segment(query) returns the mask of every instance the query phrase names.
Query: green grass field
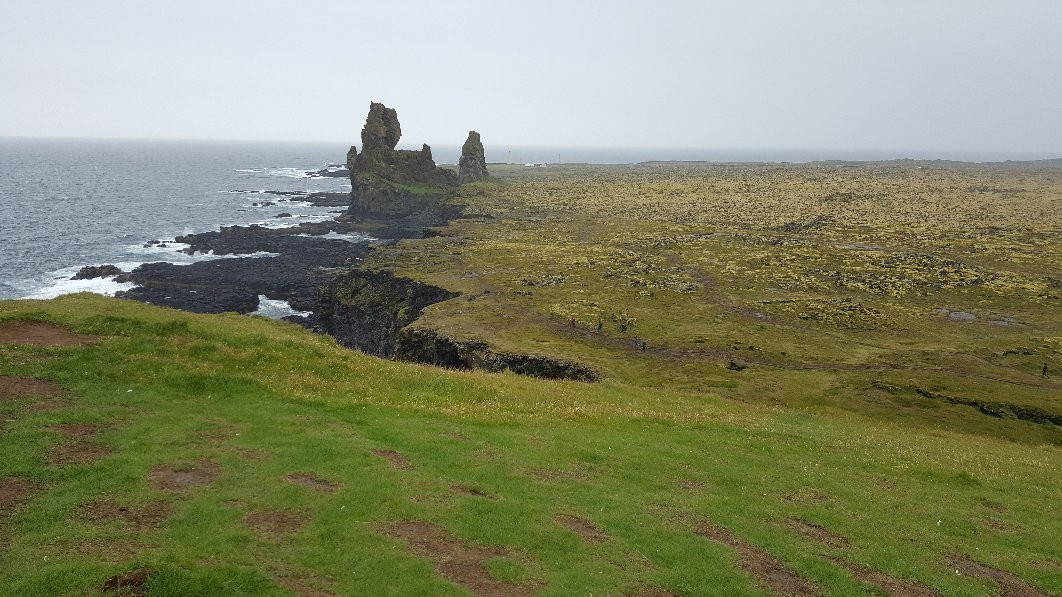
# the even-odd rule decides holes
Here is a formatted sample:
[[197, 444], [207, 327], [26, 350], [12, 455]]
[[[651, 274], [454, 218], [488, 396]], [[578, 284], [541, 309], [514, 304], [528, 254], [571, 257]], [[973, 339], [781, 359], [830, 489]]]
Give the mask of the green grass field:
[[[74, 295], [47, 302], [0, 302], [2, 320], [41, 320], [101, 338], [95, 345], [59, 347], [0, 345], [3, 375], [52, 380], [65, 388], [59, 396], [3, 400], [3, 548], [0, 581], [8, 595], [93, 595], [114, 575], [144, 568], [150, 595], [227, 594], [511, 594], [765, 594], [779, 576], [791, 589], [832, 595], [879, 594], [900, 581], [955, 595], [991, 595], [1001, 585], [974, 572], [1004, 569], [1003, 583], [1028, 583], [1046, 594], [1062, 591], [1062, 524], [1054, 509], [1060, 498], [1058, 449], [957, 432], [928, 430], [842, 414], [818, 415], [775, 406], [739, 403], [708, 393], [639, 388], [611, 379], [598, 384], [542, 381], [513, 375], [447, 371], [367, 357], [289, 324], [239, 316], [201, 316], [90, 295]], [[99, 426], [93, 437], [60, 432], [78, 422]]]
[[[903, 165], [825, 166], [492, 167], [493, 182], [464, 186], [458, 199], [468, 214], [429, 238], [382, 246], [368, 264], [463, 293], [459, 298], [432, 305], [415, 324], [459, 338], [483, 339], [496, 349], [578, 360], [602, 373], [598, 383], [549, 381], [514, 375], [440, 369], [367, 357], [291, 324], [235, 315], [196, 315], [93, 295], [0, 304], [0, 595], [148, 594], [153, 595], [767, 595], [1049, 595], [1062, 593], [1062, 433], [1055, 418], [1062, 413], [1062, 209], [1062, 177], [1056, 169]], [[60, 346], [29, 345], [30, 329], [43, 338], [85, 333], [93, 342]]]

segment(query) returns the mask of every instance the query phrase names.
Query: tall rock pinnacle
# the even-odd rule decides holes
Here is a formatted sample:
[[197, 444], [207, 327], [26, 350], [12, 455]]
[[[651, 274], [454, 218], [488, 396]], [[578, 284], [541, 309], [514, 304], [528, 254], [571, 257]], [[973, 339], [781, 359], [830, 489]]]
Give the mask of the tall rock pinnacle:
[[462, 147], [462, 153], [459, 162], [459, 182], [463, 184], [469, 182], [474, 182], [485, 180], [488, 176], [484, 153], [484, 149], [479, 133], [473, 130], [469, 134]]
[[370, 108], [361, 136], [363, 153], [379, 149], [394, 150], [401, 136], [401, 127], [399, 123], [396, 110], [392, 108], [388, 108], [381, 103], [371, 102]]

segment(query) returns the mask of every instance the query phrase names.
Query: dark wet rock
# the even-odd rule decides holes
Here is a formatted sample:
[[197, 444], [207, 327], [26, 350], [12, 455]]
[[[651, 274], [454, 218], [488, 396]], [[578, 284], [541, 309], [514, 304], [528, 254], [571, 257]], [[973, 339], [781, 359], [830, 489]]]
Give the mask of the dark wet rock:
[[458, 295], [434, 286], [395, 276], [391, 273], [355, 270], [336, 276], [326, 288], [322, 289], [315, 312], [317, 325], [335, 337], [340, 344], [382, 357], [394, 357], [400, 331], [418, 318], [425, 307], [452, 298]]
[[511, 371], [518, 374], [548, 379], [559, 379], [592, 382], [599, 379], [598, 372], [577, 362], [543, 356], [501, 352], [491, 349], [485, 342], [477, 340], [461, 341], [441, 335], [435, 330], [408, 327], [401, 330], [396, 343], [395, 358], [403, 360], [451, 368], [484, 370], [494, 372]]
[[274, 216], [274, 218], [288, 218], [292, 217], [292, 214], [287, 212], [283, 212]]
[[998, 418], [1013, 418], [1039, 424], [1062, 425], [1062, 413], [1048, 411], [1037, 407], [996, 401], [991, 401], [953, 396], [927, 390], [923, 388], [915, 388], [916, 393], [928, 399], [937, 400], [952, 404], [973, 407], [983, 414]]
[[351, 271], [334, 278], [328, 287], [321, 291], [312, 325], [336, 338], [340, 344], [379, 356], [451, 368], [483, 370], [497, 372], [508, 370], [521, 374], [543, 378], [594, 381], [600, 376], [592, 369], [575, 362], [543, 356], [500, 352], [493, 350], [483, 341], [457, 341], [429, 329], [410, 327], [428, 305], [454, 298], [459, 295], [444, 289], [396, 276], [388, 272]]
[[338, 167], [331, 167], [313, 171], [306, 172], [306, 176], [310, 178], [346, 178], [349, 176], [349, 172], [346, 168]]
[[108, 264], [97, 266], [86, 266], [81, 268], [74, 276], [69, 279], [74, 280], [81, 280], [105, 277], [116, 276], [126, 273], [116, 266]]
[[468, 137], [462, 147], [462, 153], [459, 162], [459, 180], [461, 184], [485, 180], [488, 176], [483, 146], [479, 133], [473, 130], [469, 132]]
[[742, 371], [748, 368], [748, 363], [742, 359], [738, 358], [731, 358], [728, 362], [727, 367], [729, 370], [738, 371]]
[[[367, 244], [302, 235], [302, 227], [271, 229], [258, 226], [243, 227], [233, 226], [216, 231], [180, 237], [180, 241], [189, 244], [188, 253], [213, 251], [217, 255], [244, 254], [267, 252], [276, 256], [219, 259], [184, 265], [165, 263], [143, 264], [128, 275], [128, 280], [139, 286], [116, 294], [120, 297], [202, 313], [234, 312], [247, 313], [258, 309], [258, 295], [288, 301], [296, 310], [308, 310], [317, 304], [318, 288], [328, 283], [339, 268], [354, 267], [369, 250]], [[330, 222], [340, 228], [342, 223]]]

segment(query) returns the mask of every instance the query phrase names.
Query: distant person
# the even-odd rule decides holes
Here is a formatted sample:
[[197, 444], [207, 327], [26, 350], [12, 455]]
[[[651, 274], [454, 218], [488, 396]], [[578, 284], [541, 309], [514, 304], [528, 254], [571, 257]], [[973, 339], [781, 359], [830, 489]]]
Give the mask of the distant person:
[[1042, 368], [1042, 378], [1048, 378], [1048, 364], [1046, 363], [1045, 362]]
[[576, 320], [573, 316], [571, 319], [570, 317], [570, 327], [576, 327]]
[[596, 327], [597, 333], [601, 333], [603, 329], [603, 321], [599, 320]]
[[640, 347], [642, 352], [646, 352], [647, 348], [647, 341], [643, 339], [641, 342], [641, 347]]

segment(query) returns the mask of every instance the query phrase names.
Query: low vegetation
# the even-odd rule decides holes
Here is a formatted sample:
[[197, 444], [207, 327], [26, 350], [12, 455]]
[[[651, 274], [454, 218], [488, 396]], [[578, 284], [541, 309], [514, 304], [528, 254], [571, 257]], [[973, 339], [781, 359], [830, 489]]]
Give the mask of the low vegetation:
[[1059, 317], [1062, 179], [1049, 168], [879, 164], [798, 166], [494, 167], [494, 181], [464, 186], [459, 198], [469, 215], [428, 238], [381, 247], [370, 264], [463, 294], [427, 308], [415, 326], [508, 351], [569, 359], [595, 368], [601, 381], [549, 381], [508, 373], [447, 370], [368, 357], [290, 324], [234, 315], [198, 315], [92, 295], [0, 303], [0, 585], [14, 595], [122, 594], [759, 595], [765, 594], [1042, 595], [1062, 593], [1062, 521], [1051, 508], [1062, 501], [1059, 402], [1062, 389], [1062, 322]]

